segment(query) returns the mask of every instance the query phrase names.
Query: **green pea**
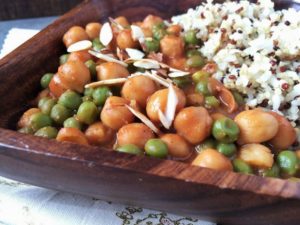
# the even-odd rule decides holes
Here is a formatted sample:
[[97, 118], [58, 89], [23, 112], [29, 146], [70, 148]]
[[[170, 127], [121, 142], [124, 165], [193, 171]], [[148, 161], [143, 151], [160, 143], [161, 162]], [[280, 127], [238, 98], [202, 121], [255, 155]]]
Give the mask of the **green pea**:
[[127, 144], [122, 146], [121, 146], [116, 149], [117, 151], [125, 153], [133, 154], [138, 155], [142, 155], [143, 153], [143, 152], [140, 148], [135, 145], [131, 144]]
[[160, 139], [150, 139], [146, 142], [145, 147], [145, 151], [147, 155], [152, 156], [158, 158], [165, 158], [167, 156], [168, 152], [168, 148], [166, 144]]
[[43, 75], [40, 81], [40, 83], [43, 89], [44, 87], [44, 89], [48, 88], [50, 82], [54, 75], [53, 73], [47, 73]]
[[200, 82], [202, 80], [207, 80], [210, 76], [210, 74], [204, 71], [201, 70], [196, 72], [192, 75], [193, 82], [196, 83]]
[[50, 113], [50, 116], [57, 124], [62, 125], [65, 120], [71, 116], [71, 112], [70, 109], [66, 108], [65, 106], [60, 104], [57, 104], [53, 106]]
[[203, 57], [200, 55], [195, 55], [191, 56], [191, 57], [187, 59], [186, 64], [189, 67], [203, 67], [205, 65], [205, 61]]
[[22, 128], [21, 128], [17, 131], [24, 134], [33, 134], [34, 132], [32, 128], [30, 127], [24, 127]]
[[253, 171], [250, 165], [247, 164], [247, 163], [240, 159], [234, 159], [232, 162], [234, 171], [240, 173], [249, 174], [253, 174]]
[[225, 143], [231, 143], [237, 140], [240, 130], [236, 123], [232, 120], [228, 118], [220, 118], [213, 123], [212, 134], [218, 141]]
[[44, 127], [35, 132], [35, 134], [33, 135], [46, 138], [51, 139], [55, 139], [58, 133], [58, 130], [56, 128], [49, 126], [45, 127]]
[[61, 65], [65, 64], [68, 60], [70, 54], [64, 54], [59, 57], [59, 61], [60, 65]]
[[43, 113], [44, 113], [48, 115], [50, 114], [53, 107], [57, 102], [55, 99], [49, 99], [46, 101], [42, 104], [41, 105], [39, 101], [39, 107]]
[[71, 90], [67, 90], [61, 95], [58, 101], [58, 103], [64, 106], [69, 109], [74, 110], [78, 109], [82, 101], [81, 96], [77, 93]]
[[83, 96], [82, 99], [83, 102], [88, 101], [93, 101], [93, 100], [92, 96]]
[[261, 171], [261, 175], [264, 177], [279, 177], [280, 175], [280, 169], [276, 163], [274, 163], [272, 167], [268, 169], [265, 169]]
[[52, 121], [50, 117], [47, 115], [41, 112], [40, 112], [33, 114], [30, 118], [30, 127], [34, 130], [32, 131], [36, 131], [43, 127], [50, 126], [52, 125]]
[[197, 32], [194, 30], [190, 30], [186, 32], [185, 31], [184, 38], [185, 42], [188, 44], [195, 45], [199, 43], [200, 42], [198, 38], [196, 36]]
[[84, 96], [88, 96], [92, 97], [94, 89], [92, 88], [85, 88], [84, 91]]
[[41, 108], [43, 104], [46, 104], [44, 103], [51, 99], [50, 97], [44, 97], [40, 99], [38, 103], [38, 107]]
[[102, 86], [103, 87], [99, 87], [95, 89], [92, 96], [93, 96], [93, 100], [96, 105], [99, 106], [103, 106], [107, 98], [113, 95], [111, 91], [108, 87]]
[[191, 80], [189, 76], [185, 76], [181, 77], [177, 77], [172, 79], [173, 83], [180, 88], [183, 88], [190, 84], [191, 84]]
[[218, 143], [216, 148], [219, 152], [228, 157], [231, 157], [236, 153], [237, 149], [235, 144], [231, 143], [230, 144], [226, 143]]
[[99, 38], [95, 38], [94, 40], [93, 38], [92, 45], [92, 46], [95, 51], [99, 51], [103, 49], [105, 46], [101, 43]]
[[187, 58], [189, 58], [195, 55], [201, 55], [200, 51], [199, 51], [195, 49], [191, 49], [187, 51], [186, 54]]
[[196, 85], [195, 90], [197, 93], [200, 93], [206, 96], [209, 95], [211, 95], [210, 91], [208, 87], [208, 80], [206, 79], [202, 79], [204, 80], [200, 80]]
[[239, 93], [235, 91], [232, 92], [232, 93], [234, 97], [234, 98], [238, 105], [244, 105], [245, 104], [243, 96]]
[[153, 36], [155, 39], [160, 40], [167, 34], [167, 31], [165, 29], [165, 25], [163, 23], [159, 23], [161, 24], [154, 25], [152, 29]]
[[220, 103], [220, 101], [214, 96], [206, 96], [205, 99], [205, 106], [208, 108], [214, 108], [219, 107]]
[[151, 52], [155, 52], [159, 51], [160, 45], [159, 41], [155, 39], [151, 38], [149, 39], [147, 38], [144, 43], [145, 45], [145, 52], [149, 53]]
[[89, 125], [96, 121], [96, 119], [99, 113], [97, 107], [94, 102], [86, 101], [85, 100], [80, 106], [77, 112], [77, 119], [81, 122]]
[[96, 63], [91, 59], [87, 61], [86, 60], [85, 64], [88, 68], [93, 79], [94, 78], [95, 78], [97, 74], [96, 67]]
[[210, 139], [207, 139], [201, 143], [196, 146], [195, 149], [198, 153], [199, 153], [204, 150], [210, 148], [215, 149], [216, 145], [216, 141], [214, 139], [208, 138]]
[[277, 158], [278, 167], [279, 166], [282, 173], [287, 175], [292, 176], [295, 174], [296, 174], [298, 167], [298, 161], [297, 156], [294, 151], [287, 150], [280, 152]]
[[66, 119], [63, 124], [63, 125], [66, 129], [66, 127], [76, 128], [80, 130], [82, 130], [82, 125], [78, 120], [73, 117], [69, 117], [71, 118]]

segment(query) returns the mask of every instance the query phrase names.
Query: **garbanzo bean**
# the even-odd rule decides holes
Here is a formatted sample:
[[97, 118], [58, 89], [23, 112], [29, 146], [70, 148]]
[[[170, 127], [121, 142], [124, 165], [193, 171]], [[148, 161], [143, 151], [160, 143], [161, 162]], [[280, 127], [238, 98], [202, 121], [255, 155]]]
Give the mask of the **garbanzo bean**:
[[147, 141], [155, 137], [151, 129], [149, 128], [145, 125], [141, 123], [133, 123], [125, 125], [124, 126], [120, 128], [117, 134], [117, 142], [119, 146], [122, 146], [128, 144], [133, 144], [137, 146], [141, 149], [144, 149], [144, 147]]
[[30, 125], [30, 120], [31, 116], [37, 113], [41, 112], [42, 111], [38, 108], [31, 108], [24, 112], [18, 123], [18, 128], [22, 128], [27, 127]]
[[270, 149], [263, 145], [259, 144], [246, 144], [241, 147], [239, 151], [239, 156], [237, 157], [241, 159], [245, 162], [252, 166], [260, 168], [271, 168], [274, 162], [273, 155]]
[[278, 131], [274, 137], [269, 141], [272, 145], [274, 148], [282, 150], [282, 149], [286, 149], [292, 145], [295, 142], [296, 138], [296, 132], [295, 130], [289, 121], [284, 117], [275, 112], [269, 112], [271, 115], [275, 117], [279, 125]]
[[177, 115], [174, 121], [174, 126], [178, 134], [185, 138], [188, 141], [193, 144], [197, 144], [206, 139], [211, 133], [212, 124], [212, 120], [207, 110], [203, 107], [189, 107], [182, 109]]
[[217, 170], [226, 171], [232, 171], [233, 169], [232, 165], [229, 159], [222, 154], [215, 150], [216, 149], [212, 149], [208, 148], [210, 149], [206, 149], [200, 152], [197, 157], [193, 160], [192, 165], [209, 168]]
[[67, 61], [80, 61], [84, 63], [89, 60], [93, 58], [92, 57], [87, 51], [76, 51], [78, 52], [74, 52], [70, 53], [70, 54]]
[[116, 22], [125, 28], [129, 27], [130, 25], [130, 24], [127, 19], [123, 16], [120, 16], [114, 19], [115, 21]]
[[161, 38], [160, 44], [160, 48], [163, 54], [169, 57], [174, 58], [178, 57], [183, 56], [184, 50], [184, 43], [183, 38], [172, 35], [165, 35], [162, 40]]
[[70, 142], [79, 144], [84, 145], [88, 145], [88, 141], [84, 134], [78, 129], [76, 128], [67, 127], [69, 128], [61, 128], [58, 133], [56, 139], [57, 141], [66, 142]]
[[117, 45], [120, 49], [133, 48], [137, 48], [138, 46], [138, 42], [134, 40], [133, 40], [131, 32], [131, 30], [127, 29], [123, 29], [125, 30], [120, 31], [117, 36], [116, 41], [117, 41]]
[[101, 113], [101, 121], [107, 126], [115, 130], [117, 130], [123, 126], [127, 124], [132, 123], [134, 120], [134, 116], [125, 105], [130, 103], [129, 102], [129, 101], [121, 97], [113, 96], [112, 96], [108, 98], [107, 99]]
[[159, 24], [163, 22], [162, 18], [158, 17], [159, 16], [147, 15], [149, 16], [145, 17], [144, 21], [143, 19], [142, 27], [147, 28], [151, 30], [152, 30], [153, 26]]
[[58, 75], [59, 74], [55, 74], [51, 80], [49, 84], [49, 89], [52, 94], [53, 95], [58, 98], [59, 97], [68, 89], [62, 82]]
[[123, 66], [117, 63], [113, 62], [105, 62], [107, 63], [103, 63], [96, 67], [98, 80], [103, 80], [112, 79], [116, 78], [127, 77], [129, 74], [128, 70]]
[[66, 47], [68, 47], [72, 44], [82, 40], [88, 40], [89, 38], [88, 34], [86, 32], [82, 27], [78, 26], [73, 26], [65, 33], [63, 37], [63, 41]]
[[85, 132], [86, 138], [87, 138], [89, 143], [93, 145], [99, 145], [104, 144], [112, 140], [113, 139], [114, 131], [110, 128], [106, 126], [101, 122], [97, 122], [89, 126]]
[[142, 108], [146, 107], [147, 101], [148, 98], [157, 90], [157, 86], [153, 80], [145, 76], [134, 76], [126, 81], [123, 86], [121, 92], [123, 97], [128, 100], [136, 100], [139, 106], [144, 107]]
[[167, 28], [167, 32], [168, 34], [172, 34], [177, 36], [181, 34], [180, 33], [182, 29], [183, 28], [179, 25], [175, 24], [176, 25], [172, 25]]
[[160, 137], [160, 139], [164, 141], [167, 144], [168, 148], [168, 154], [174, 157], [179, 159], [182, 158], [187, 158], [191, 153], [191, 149], [190, 145], [186, 142], [186, 140], [179, 135], [177, 134], [173, 134], [169, 133], [171, 134], [166, 134]]
[[91, 40], [95, 38], [99, 37], [100, 29], [101, 31], [102, 25], [100, 23], [94, 22], [90, 22], [92, 23], [88, 23], [85, 28], [85, 30], [87, 34]]
[[279, 125], [275, 117], [268, 113], [261, 110], [252, 110], [244, 111], [240, 113], [236, 116], [234, 120], [238, 125], [240, 129], [240, 134], [238, 139], [238, 143], [241, 144], [259, 143], [267, 141], [273, 138], [277, 134]]
[[[148, 116], [151, 120], [155, 122], [159, 122], [160, 121], [159, 119], [158, 112], [159, 108], [164, 114], [166, 108], [168, 97], [168, 89], [162, 89], [157, 91], [152, 95], [151, 95], [147, 102], [146, 111]], [[186, 99], [183, 91], [180, 89], [176, 87], [174, 87], [178, 99], [178, 103], [176, 108], [176, 112], [177, 112], [182, 109], [185, 105], [186, 103]]]
[[84, 92], [84, 85], [91, 82], [91, 78], [89, 70], [83, 62], [79, 61], [69, 61], [59, 67], [58, 70], [58, 75], [62, 83], [66, 85], [69, 89], [74, 90], [80, 93]]

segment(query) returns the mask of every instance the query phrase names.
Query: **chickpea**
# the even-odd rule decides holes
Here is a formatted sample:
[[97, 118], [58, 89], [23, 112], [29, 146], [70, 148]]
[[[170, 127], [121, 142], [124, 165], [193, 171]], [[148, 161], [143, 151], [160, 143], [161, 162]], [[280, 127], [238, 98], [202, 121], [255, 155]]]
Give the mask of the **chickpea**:
[[187, 105], [190, 106], [203, 106], [204, 104], [204, 100], [205, 100], [204, 96], [200, 93], [195, 93], [191, 94], [188, 94], [186, 97], [187, 101]]
[[146, 106], [148, 97], [152, 95], [157, 89], [157, 87], [154, 81], [149, 78], [145, 76], [136, 76], [127, 80], [124, 84], [121, 92], [123, 97], [128, 100], [136, 100], [139, 106], [143, 107], [144, 109]]
[[226, 118], [226, 116], [224, 114], [216, 112], [217, 113], [213, 113], [209, 115], [212, 117], [213, 121], [215, 121], [222, 118]]
[[18, 122], [18, 128], [22, 128], [27, 127], [30, 125], [30, 120], [31, 116], [39, 112], [40, 112], [42, 111], [38, 108], [32, 108], [30, 109], [25, 112], [24, 112], [22, 116]]
[[163, 39], [160, 42], [160, 48], [163, 54], [169, 57], [174, 58], [183, 56], [184, 50], [184, 43], [183, 38], [172, 35], [165, 35]]
[[281, 150], [286, 149], [292, 145], [295, 142], [296, 138], [296, 132], [295, 130], [289, 121], [283, 116], [282, 116], [275, 112], [268, 112], [275, 117], [279, 125], [278, 131], [274, 137], [269, 141], [273, 146], [275, 148]]
[[98, 37], [99, 37], [100, 31], [102, 27], [103, 26], [99, 23], [95, 22], [91, 22], [86, 25], [85, 30], [90, 39], [92, 40]]
[[176, 158], [183, 159], [188, 157], [191, 153], [191, 149], [190, 145], [186, 142], [186, 140], [179, 135], [177, 134], [173, 134], [169, 133], [171, 134], [166, 134], [159, 138], [162, 140], [167, 144], [168, 148], [168, 154]]
[[52, 95], [53, 95], [58, 98], [59, 97], [68, 89], [65, 84], [64, 85], [58, 75], [57, 73], [56, 75], [54, 75], [49, 84], [49, 89]]
[[89, 126], [85, 132], [85, 135], [89, 143], [93, 145], [99, 145], [104, 144], [112, 140], [114, 135], [114, 133], [112, 129], [108, 127], [107, 127], [101, 122], [97, 122]]
[[151, 39], [153, 34], [151, 29], [142, 27], [141, 28], [145, 37], [151, 37]]
[[93, 58], [92, 57], [88, 52], [89, 51], [78, 51], [76, 52], [72, 52], [69, 56], [67, 61], [80, 61], [84, 63], [89, 60]]
[[134, 116], [125, 105], [130, 103], [129, 102], [129, 101], [121, 97], [112, 96], [108, 98], [107, 99], [101, 113], [100, 118], [101, 116], [101, 121], [107, 126], [115, 130], [117, 130], [121, 128], [121, 127], [134, 121]]
[[178, 134], [185, 138], [187, 141], [193, 144], [197, 144], [201, 142], [207, 138], [211, 133], [212, 124], [212, 120], [207, 110], [203, 107], [188, 107], [183, 109], [177, 114], [177, 115], [174, 122], [174, 126]]
[[151, 30], [152, 30], [153, 26], [159, 24], [163, 22], [162, 18], [158, 17], [159, 16], [148, 15], [143, 21], [142, 27], [143, 26], [145, 28], [147, 28]]
[[[159, 108], [162, 112], [165, 112], [166, 107], [168, 98], [168, 89], [161, 89], [152, 94], [148, 100], [147, 104], [146, 109], [147, 114], [150, 119], [155, 122], [160, 122], [158, 114], [158, 112]], [[186, 103], [186, 99], [183, 91], [180, 89], [176, 87], [174, 87], [178, 99], [178, 103], [176, 108], [176, 112], [177, 112], [182, 109], [185, 105]]]
[[88, 34], [86, 32], [82, 27], [78, 26], [73, 26], [65, 33], [63, 37], [63, 41], [66, 47], [68, 47], [72, 44], [82, 40], [88, 40], [89, 38]]
[[116, 22], [125, 28], [130, 26], [130, 24], [127, 19], [123, 16], [120, 16], [114, 19], [115, 21]]
[[67, 85], [69, 89], [74, 90], [80, 93], [82, 93], [84, 89], [84, 85], [85, 85], [90, 82], [91, 78], [89, 69], [86, 66], [83, 62], [79, 61], [69, 61], [59, 67], [58, 70], [58, 75], [63, 84]]
[[275, 117], [268, 113], [261, 110], [255, 110], [250, 110], [244, 111], [240, 113], [236, 116], [234, 120], [238, 125], [240, 129], [240, 134], [238, 139], [238, 143], [241, 144], [259, 143], [267, 141], [273, 138], [277, 134], [279, 125]]
[[167, 60], [167, 64], [171, 67], [181, 70], [185, 71], [186, 69], [186, 63], [187, 59], [184, 57], [177, 57], [175, 58], [170, 58]]
[[271, 168], [273, 164], [274, 161], [273, 156], [270, 149], [263, 145], [259, 144], [246, 144], [241, 147], [239, 153], [239, 158], [250, 165], [253, 166], [260, 168]]
[[217, 150], [208, 148], [200, 152], [197, 157], [193, 160], [192, 165], [209, 168], [212, 169], [223, 171], [232, 171], [233, 169], [232, 165], [229, 159], [223, 155], [224, 154], [218, 152]]
[[87, 138], [85, 136], [79, 129], [75, 128], [67, 127], [69, 128], [61, 128], [57, 135], [56, 139], [57, 141], [66, 142], [70, 142], [79, 144], [84, 145], [89, 145], [88, 142]]
[[103, 80], [112, 79], [116, 78], [127, 77], [129, 74], [128, 70], [123, 66], [117, 63], [113, 62], [105, 62], [107, 63], [103, 63], [96, 67], [98, 80]]
[[142, 123], [133, 123], [125, 125], [124, 126], [120, 128], [117, 134], [117, 142], [119, 146], [121, 146], [129, 144], [133, 144], [140, 148], [140, 149], [144, 149], [144, 147], [147, 141], [155, 137], [151, 129]]
[[125, 30], [120, 31], [117, 36], [116, 41], [117, 41], [117, 45], [120, 49], [133, 48], [137, 48], [138, 46], [138, 42], [134, 40], [133, 39], [131, 34], [131, 30], [127, 29], [123, 29]]
[[183, 28], [179, 25], [175, 25], [177, 24], [173, 25], [172, 25], [167, 28], [167, 32], [170, 34], [172, 34], [178, 36], [179, 36], [182, 29]]

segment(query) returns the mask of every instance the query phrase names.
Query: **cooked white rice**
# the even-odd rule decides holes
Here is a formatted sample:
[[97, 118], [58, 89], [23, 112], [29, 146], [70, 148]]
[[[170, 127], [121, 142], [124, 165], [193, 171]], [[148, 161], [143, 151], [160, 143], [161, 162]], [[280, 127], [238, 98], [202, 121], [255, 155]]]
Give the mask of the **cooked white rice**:
[[189, 9], [187, 13], [172, 18], [172, 23], [181, 25], [185, 31], [192, 29], [198, 30], [197, 36], [202, 40], [204, 44], [200, 49], [201, 53], [210, 60], [215, 61], [218, 66], [218, 70], [214, 77], [224, 83], [224, 85], [230, 89], [235, 89], [246, 96], [246, 104], [251, 107], [262, 106], [283, 114], [291, 121], [294, 126], [299, 119], [300, 93], [300, 63], [298, 59], [300, 59], [300, 13], [293, 9], [275, 11], [273, 2], [269, 0], [260, 0], [255, 5], [247, 1], [233, 2], [228, 2], [221, 4], [215, 4], [210, 0], [204, 4], [199, 6], [195, 9]]

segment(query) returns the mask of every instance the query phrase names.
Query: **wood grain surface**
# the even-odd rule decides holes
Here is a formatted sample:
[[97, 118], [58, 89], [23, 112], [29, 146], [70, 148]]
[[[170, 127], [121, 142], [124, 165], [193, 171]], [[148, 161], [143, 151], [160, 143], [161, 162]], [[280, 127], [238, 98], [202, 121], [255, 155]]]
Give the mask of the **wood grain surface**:
[[83, 25], [91, 21], [103, 21], [109, 16], [123, 15], [133, 20], [141, 19], [150, 13], [161, 15], [166, 18], [184, 11], [188, 8], [198, 5], [200, 1], [184, 0], [175, 1], [169, 0], [159, 1], [147, 0], [141, 1], [101, 0], [84, 1], [80, 6], [60, 18], [32, 39], [0, 61], [0, 175], [35, 185], [97, 197], [102, 199], [187, 215], [194, 216], [224, 224], [239, 225], [268, 224], [295, 225], [299, 224], [300, 214], [300, 184], [291, 181], [238, 174], [231, 172], [219, 172], [178, 162], [124, 154], [102, 148], [81, 146], [69, 143], [59, 143], [53, 140], [48, 140], [28, 135], [20, 134], [14, 131], [18, 118], [29, 107], [39, 90], [39, 80], [43, 73], [57, 71], [58, 61], [58, 56], [64, 52], [64, 47], [61, 41], [64, 32], [72, 25]]

